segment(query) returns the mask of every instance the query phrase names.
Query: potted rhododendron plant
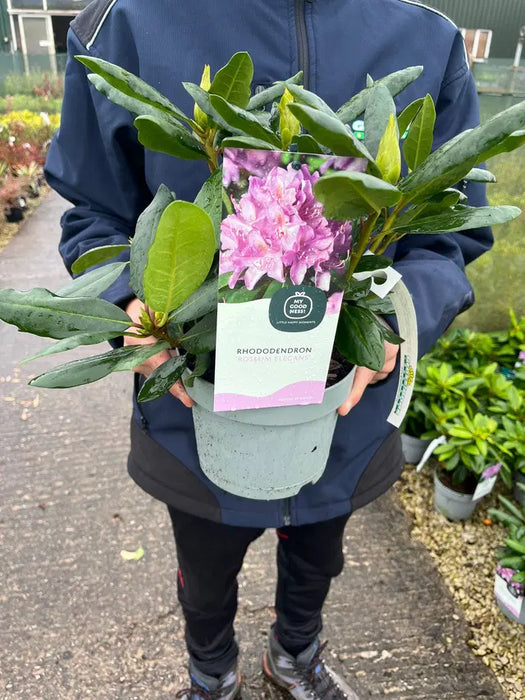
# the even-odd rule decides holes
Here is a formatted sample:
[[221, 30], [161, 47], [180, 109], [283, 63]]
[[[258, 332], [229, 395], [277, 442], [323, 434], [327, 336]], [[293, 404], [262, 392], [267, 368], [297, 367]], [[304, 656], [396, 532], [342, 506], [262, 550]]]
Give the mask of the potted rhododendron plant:
[[[72, 266], [77, 278], [63, 290], [0, 291], [0, 318], [26, 331], [59, 340], [46, 354], [109, 340], [123, 334], [154, 338], [157, 344], [124, 347], [63, 365], [32, 380], [36, 387], [63, 388], [95, 381], [115, 371], [132, 369], [164, 347], [178, 351], [143, 383], [137, 400], [146, 401], [160, 397], [181, 376], [197, 402], [194, 417], [198, 442], [201, 429], [206, 431], [205, 445], [224, 444], [228, 419], [222, 411], [212, 413], [215, 381], [215, 408], [235, 394], [221, 383], [228, 374], [214, 355], [218, 329], [233, 328], [243, 303], [269, 304], [272, 327], [294, 333], [302, 323], [325, 329], [325, 338], [336, 336], [329, 375], [335, 383], [327, 388], [315, 386], [300, 383], [297, 405], [278, 406], [279, 418], [270, 417], [264, 404], [230, 414], [243, 445], [252, 444], [256, 471], [258, 454], [274, 442], [291, 478], [276, 490], [278, 474], [266, 473], [273, 498], [286, 496], [320, 476], [326, 462], [338, 406], [346, 398], [353, 364], [380, 370], [384, 363], [384, 342], [403, 342], [378, 316], [392, 313], [392, 284], [383, 295], [376, 293], [374, 276], [387, 276], [391, 261], [384, 255], [389, 245], [408, 234], [453, 232], [510, 221], [521, 213], [512, 206], [470, 208], [455, 184], [462, 180], [494, 181], [492, 174], [474, 167], [494, 154], [510, 151], [525, 142], [525, 102], [515, 106], [432, 151], [436, 107], [429, 95], [411, 104], [397, 116], [394, 97], [420, 76], [423, 67], [411, 67], [373, 82], [334, 112], [319, 96], [301, 87], [301, 74], [276, 83], [259, 94], [251, 95], [253, 67], [249, 54], [240, 51], [212, 79], [206, 66], [200, 84], [182, 83], [196, 104], [191, 117], [146, 83], [122, 69], [97, 58], [81, 56], [94, 86], [111, 100], [134, 113], [139, 142], [146, 148], [179, 158], [206, 161], [211, 173], [193, 203], [181, 201], [163, 184], [139, 220], [130, 246], [106, 246], [88, 251]], [[132, 293], [146, 304], [140, 320], [136, 324], [119, 308], [98, 297], [129, 265]], [[301, 438], [288, 439], [286, 429], [307, 420], [310, 433], [315, 423], [319, 419], [319, 447], [313, 455], [301, 452]], [[359, 140], [347, 125], [364, 114], [365, 140]], [[106, 263], [129, 247], [130, 261]], [[293, 470], [301, 470], [312, 459], [310, 472], [298, 479]], [[255, 472], [244, 472], [244, 483], [252, 484]], [[201, 444], [199, 453], [204, 470], [207, 459]], [[235, 492], [234, 478], [221, 484]], [[402, 175], [402, 152], [409, 172]], [[262, 497], [260, 491], [242, 494]]]

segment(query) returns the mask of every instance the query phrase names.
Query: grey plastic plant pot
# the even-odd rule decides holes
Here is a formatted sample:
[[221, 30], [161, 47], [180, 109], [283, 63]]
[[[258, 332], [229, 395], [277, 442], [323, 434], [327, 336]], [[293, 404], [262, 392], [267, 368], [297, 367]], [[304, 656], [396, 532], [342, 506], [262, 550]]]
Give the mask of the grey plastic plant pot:
[[273, 500], [295, 496], [305, 484], [317, 482], [325, 470], [337, 418], [337, 409], [347, 397], [355, 376], [355, 367], [346, 378], [326, 389], [322, 404], [255, 409], [229, 412], [213, 412], [213, 384], [197, 378], [192, 387], [186, 387], [187, 392], [196, 403], [192, 410], [200, 465], [207, 477], [216, 485], [228, 492], [242, 497], [260, 500]]
[[472, 494], [466, 494], [455, 491], [444, 485], [439, 479], [437, 472], [434, 472], [434, 506], [437, 511], [452, 521], [461, 521], [470, 518], [474, 511], [479, 501], [472, 501]]
[[401, 435], [402, 448], [406, 463], [417, 464], [420, 460], [431, 441], [431, 439], [422, 439], [403, 433]]
[[525, 485], [525, 474], [519, 470], [515, 475], [515, 482], [513, 492], [514, 497], [521, 505], [525, 504], [525, 492], [519, 488], [518, 488], [517, 484], [520, 483]]

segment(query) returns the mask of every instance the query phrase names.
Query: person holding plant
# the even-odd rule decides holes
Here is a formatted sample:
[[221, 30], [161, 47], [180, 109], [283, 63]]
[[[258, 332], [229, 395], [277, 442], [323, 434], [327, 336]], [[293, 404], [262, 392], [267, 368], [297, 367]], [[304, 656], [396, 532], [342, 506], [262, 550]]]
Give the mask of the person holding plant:
[[[302, 85], [318, 92], [333, 108], [365, 87], [368, 73], [375, 79], [409, 66], [424, 65], [424, 73], [396, 98], [398, 111], [429, 92], [435, 103], [435, 132], [434, 148], [478, 123], [477, 97], [460, 33], [444, 16], [407, 0], [256, 1], [230, 0], [225, 4], [202, 0], [189, 4], [150, 0], [147, 13], [137, 0], [94, 0], [71, 24], [62, 124], [49, 152], [46, 168], [48, 183], [75, 206], [63, 216], [60, 251], [68, 268], [83, 252], [105, 244], [127, 244], [139, 216], [163, 182], [181, 199], [192, 202], [207, 174], [202, 160], [175, 160], [143, 148], [137, 140], [132, 116], [91, 89], [76, 55], [99, 57], [120, 65], [156, 87], [187, 112], [192, 106], [180, 80], [198, 78], [205, 63], [219, 69], [234, 51], [247, 51], [254, 57], [256, 93], [292, 72], [302, 70]], [[296, 497], [268, 502], [236, 497], [214, 486], [200, 470], [194, 439], [190, 398], [179, 381], [163, 397], [147, 404], [134, 403], [128, 472], [143, 489], [167, 504], [173, 525], [178, 558], [178, 594], [186, 622], [186, 639], [190, 660], [191, 688], [177, 695], [190, 700], [226, 700], [240, 696], [238, 649], [233, 627], [237, 601], [237, 576], [248, 546], [268, 528], [278, 529], [276, 618], [263, 659], [263, 672], [295, 698], [332, 700], [357, 697], [354, 691], [321, 660], [322, 608], [332, 580], [343, 568], [342, 539], [349, 513], [382, 495], [400, 475], [403, 464], [399, 434], [386, 420], [397, 387], [397, 345], [385, 341], [385, 363], [379, 371], [359, 366], [352, 392], [338, 410], [340, 415], [326, 472], [318, 482], [304, 487]], [[480, 228], [459, 233], [407, 237], [387, 250], [415, 300], [421, 353], [429, 349], [458, 313], [473, 304], [473, 294], [464, 272], [465, 265], [492, 246], [491, 230]], [[132, 294], [126, 272], [102, 296], [122, 307], [137, 324], [143, 316], [143, 303]], [[172, 357], [166, 348], [136, 367], [136, 392], [152, 372]], [[473, 207], [485, 204], [484, 186], [465, 181], [460, 188]], [[114, 87], [126, 93], [125, 81], [107, 88], [108, 97]], [[126, 337], [126, 344], [152, 342]], [[205, 73], [200, 86], [211, 88]], [[361, 127], [354, 121], [348, 126], [357, 132]]]

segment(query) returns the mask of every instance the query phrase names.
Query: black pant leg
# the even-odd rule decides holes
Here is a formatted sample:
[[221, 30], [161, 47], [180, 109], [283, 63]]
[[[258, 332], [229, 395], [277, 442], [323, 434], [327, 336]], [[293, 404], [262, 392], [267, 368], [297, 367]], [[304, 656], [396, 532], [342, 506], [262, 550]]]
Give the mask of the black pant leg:
[[331, 580], [341, 573], [344, 561], [342, 549], [343, 533], [350, 514], [347, 514], [330, 520], [296, 527], [291, 526], [280, 528], [277, 533], [279, 538], [277, 556], [278, 578], [276, 596], [276, 619], [275, 632], [278, 640], [287, 651], [295, 656], [311, 644], [322, 629], [322, 608], [329, 591]]
[[249, 545], [265, 531], [260, 528], [235, 527], [214, 522], [185, 513], [168, 506], [175, 538], [179, 568], [178, 575], [178, 597], [186, 622], [186, 643], [190, 657], [198, 669], [205, 674], [218, 677], [230, 669], [238, 654], [238, 648], [235, 641], [233, 624], [237, 608], [237, 576]]

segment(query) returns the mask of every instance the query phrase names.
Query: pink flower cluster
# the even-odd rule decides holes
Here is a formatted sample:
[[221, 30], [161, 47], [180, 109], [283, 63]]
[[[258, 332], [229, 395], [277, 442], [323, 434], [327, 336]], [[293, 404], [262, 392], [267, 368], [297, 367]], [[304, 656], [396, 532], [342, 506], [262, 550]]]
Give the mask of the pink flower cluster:
[[223, 162], [223, 183], [224, 187], [228, 187], [232, 182], [237, 183], [241, 177], [241, 171], [243, 170], [252, 175], [262, 177], [273, 167], [280, 163], [282, 158], [282, 153], [273, 151], [249, 149], [241, 149], [233, 148], [225, 150]]
[[248, 190], [238, 202], [232, 201], [236, 212], [230, 215], [222, 222], [220, 272], [233, 272], [228, 283], [232, 289], [240, 278], [248, 289], [253, 289], [262, 276], [266, 275], [280, 282], [284, 282], [287, 275], [293, 284], [301, 284], [309, 270], [315, 277], [315, 285], [328, 292], [330, 286], [331, 272], [342, 273], [351, 242], [351, 227], [348, 223], [327, 220], [323, 215], [323, 207], [314, 197], [313, 186], [320, 176], [317, 172], [310, 174], [308, 166], [302, 165], [298, 171], [290, 164], [286, 169], [278, 166], [272, 168], [265, 177], [250, 176]]

